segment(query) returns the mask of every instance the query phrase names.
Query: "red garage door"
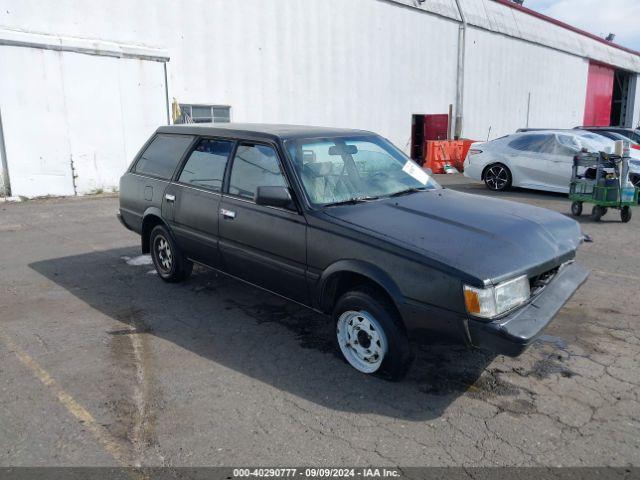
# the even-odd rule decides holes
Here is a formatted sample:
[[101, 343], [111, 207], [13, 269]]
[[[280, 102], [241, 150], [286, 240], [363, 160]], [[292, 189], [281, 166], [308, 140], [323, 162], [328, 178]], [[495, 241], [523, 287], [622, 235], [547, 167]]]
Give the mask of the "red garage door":
[[614, 69], [598, 63], [590, 62], [588, 72], [587, 91], [584, 118], [583, 124], [589, 126], [609, 126], [610, 124], [614, 76]]

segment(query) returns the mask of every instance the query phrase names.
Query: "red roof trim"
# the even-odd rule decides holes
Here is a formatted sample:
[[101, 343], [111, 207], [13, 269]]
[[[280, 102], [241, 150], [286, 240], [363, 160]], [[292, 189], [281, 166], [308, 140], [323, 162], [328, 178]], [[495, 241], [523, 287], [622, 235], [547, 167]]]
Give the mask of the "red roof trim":
[[606, 40], [598, 36], [570, 25], [554, 18], [550, 17], [508, 0], [493, 0], [493, 1], [543, 20], [592, 39], [607, 45], [635, 55], [640, 56], [640, 52]]

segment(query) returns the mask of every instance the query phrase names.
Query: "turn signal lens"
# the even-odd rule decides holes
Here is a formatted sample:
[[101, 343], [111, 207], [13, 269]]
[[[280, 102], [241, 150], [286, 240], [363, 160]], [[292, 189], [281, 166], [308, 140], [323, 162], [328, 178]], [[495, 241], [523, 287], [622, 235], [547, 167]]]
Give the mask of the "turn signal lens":
[[465, 286], [464, 293], [466, 308], [469, 313], [475, 314], [479, 313], [481, 309], [480, 307], [480, 303], [477, 292], [473, 290], [469, 287]]

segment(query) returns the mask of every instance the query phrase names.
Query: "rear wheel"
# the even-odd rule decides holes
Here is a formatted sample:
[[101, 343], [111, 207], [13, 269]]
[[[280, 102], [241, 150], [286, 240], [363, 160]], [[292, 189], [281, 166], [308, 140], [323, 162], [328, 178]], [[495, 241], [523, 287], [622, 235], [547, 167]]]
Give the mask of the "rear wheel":
[[606, 213], [606, 209], [603, 207], [596, 205], [592, 208], [591, 216], [592, 220], [598, 222], [600, 221], [602, 216]]
[[579, 216], [582, 214], [583, 206], [582, 202], [577, 202], [577, 201], [572, 203], [571, 207], [571, 211], [574, 216]]
[[342, 295], [336, 304], [333, 315], [336, 329], [336, 343], [344, 358], [354, 369], [366, 374], [375, 374], [393, 380], [398, 380], [404, 376], [411, 362], [411, 353], [408, 339], [395, 308], [383, 294], [372, 288], [360, 287]]
[[484, 182], [489, 189], [496, 191], [502, 191], [507, 190], [511, 187], [512, 181], [512, 176], [510, 170], [505, 165], [499, 164], [495, 164], [488, 166], [484, 174]]
[[629, 222], [632, 216], [632, 212], [630, 207], [629, 206], [625, 206], [621, 208], [620, 213], [621, 220], [624, 224], [625, 223]]
[[184, 258], [166, 227], [158, 224], [151, 232], [150, 237], [151, 255], [156, 270], [159, 276], [164, 280], [168, 282], [179, 282], [189, 277], [193, 268], [193, 263]]

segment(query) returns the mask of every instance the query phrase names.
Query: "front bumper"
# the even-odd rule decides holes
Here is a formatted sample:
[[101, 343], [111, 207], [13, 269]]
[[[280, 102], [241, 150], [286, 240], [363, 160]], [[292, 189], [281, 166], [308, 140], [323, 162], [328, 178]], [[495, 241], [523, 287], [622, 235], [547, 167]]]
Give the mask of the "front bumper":
[[511, 356], [516, 356], [526, 349], [547, 326], [566, 302], [570, 299], [573, 294], [586, 280], [589, 274], [588, 270], [579, 264], [573, 263], [563, 268], [557, 275], [555, 279], [527, 305], [504, 317], [490, 322], [472, 319], [468, 319], [468, 335], [473, 346]]

